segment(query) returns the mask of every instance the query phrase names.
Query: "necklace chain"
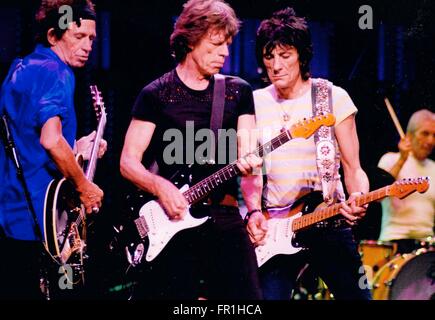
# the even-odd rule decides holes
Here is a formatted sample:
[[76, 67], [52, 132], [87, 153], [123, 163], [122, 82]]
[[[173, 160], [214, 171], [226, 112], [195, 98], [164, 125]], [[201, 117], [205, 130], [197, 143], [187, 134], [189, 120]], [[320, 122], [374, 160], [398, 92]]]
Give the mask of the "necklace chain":
[[282, 119], [284, 122], [288, 122], [290, 119], [291, 118], [289, 114], [284, 108], [282, 104], [280, 103], [279, 105], [281, 109], [282, 113]]
[[[282, 115], [282, 119], [284, 123], [287, 123], [290, 119], [291, 117], [287, 111], [286, 111], [281, 103], [279, 103], [280, 109], [281, 107]], [[306, 88], [307, 87], [302, 86], [299, 90], [297, 97], [301, 97], [300, 96]], [[309, 86], [311, 86], [311, 82], [310, 81], [308, 82]]]

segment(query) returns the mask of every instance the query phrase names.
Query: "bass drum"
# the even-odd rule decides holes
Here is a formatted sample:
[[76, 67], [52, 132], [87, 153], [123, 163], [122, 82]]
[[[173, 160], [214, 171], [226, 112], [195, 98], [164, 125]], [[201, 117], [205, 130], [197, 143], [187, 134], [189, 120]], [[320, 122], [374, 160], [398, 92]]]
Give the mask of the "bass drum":
[[435, 300], [435, 250], [420, 249], [415, 252], [410, 254], [405, 254], [398, 256], [382, 267], [374, 277], [372, 294], [374, 300]]
[[397, 249], [397, 244], [391, 242], [368, 240], [364, 240], [360, 242], [358, 250], [360, 254], [363, 264], [365, 268], [371, 268], [368, 270], [366, 269], [369, 282], [371, 283], [372, 279], [371, 274], [376, 274], [380, 269], [383, 266], [387, 263], [393, 258], [396, 253]]

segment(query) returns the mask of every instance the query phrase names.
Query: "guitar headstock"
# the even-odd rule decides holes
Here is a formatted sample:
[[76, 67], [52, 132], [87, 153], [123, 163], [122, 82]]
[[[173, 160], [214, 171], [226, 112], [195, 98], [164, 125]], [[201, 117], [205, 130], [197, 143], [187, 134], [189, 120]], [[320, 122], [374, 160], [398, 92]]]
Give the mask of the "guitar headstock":
[[330, 113], [325, 114], [317, 116], [307, 119], [302, 120], [292, 126], [290, 129], [291, 136], [294, 138], [300, 137], [301, 138], [308, 138], [322, 126], [327, 126], [329, 127], [335, 125], [335, 116]]
[[97, 121], [99, 121], [103, 116], [105, 117], [106, 115], [104, 103], [101, 93], [96, 85], [91, 85], [90, 88], [91, 93], [93, 102], [93, 106], [96, 113]]
[[418, 178], [414, 178], [402, 179], [397, 181], [390, 186], [389, 195], [397, 197], [401, 199], [416, 191], [423, 193], [427, 191], [429, 187], [429, 177], [420, 177]]

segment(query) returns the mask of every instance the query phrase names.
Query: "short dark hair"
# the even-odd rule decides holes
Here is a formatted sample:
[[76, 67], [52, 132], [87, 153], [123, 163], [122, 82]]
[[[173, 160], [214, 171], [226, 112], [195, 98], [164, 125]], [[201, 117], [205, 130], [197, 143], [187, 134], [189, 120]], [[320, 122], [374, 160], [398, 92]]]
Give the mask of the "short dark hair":
[[306, 81], [310, 76], [310, 67], [309, 65], [313, 55], [311, 36], [306, 19], [302, 17], [298, 17], [293, 9], [289, 7], [288, 8], [275, 12], [270, 19], [266, 19], [262, 21], [257, 31], [256, 44], [256, 55], [258, 64], [263, 70], [263, 74], [265, 74], [265, 67], [263, 61], [263, 49], [267, 55], [278, 45], [286, 45], [295, 47], [299, 55], [299, 60], [302, 78]]
[[59, 8], [64, 5], [72, 6], [73, 15], [73, 19], [80, 27], [80, 18], [87, 19], [91, 19], [95, 20], [95, 5], [89, 0], [42, 0], [41, 4], [35, 16], [37, 32], [36, 33], [36, 41], [48, 47], [50, 46], [47, 37], [47, 31], [54, 27], [54, 33], [57, 39], [61, 39], [67, 28], [60, 28], [59, 21], [64, 13], [59, 13]]
[[200, 41], [209, 29], [222, 30], [225, 32], [227, 37], [231, 37], [237, 34], [241, 22], [237, 18], [234, 11], [227, 3], [222, 0], [190, 0], [183, 5], [183, 10], [175, 24], [174, 30], [170, 37], [170, 44], [172, 53], [177, 62], [182, 62], [191, 50], [188, 46], [194, 46]]

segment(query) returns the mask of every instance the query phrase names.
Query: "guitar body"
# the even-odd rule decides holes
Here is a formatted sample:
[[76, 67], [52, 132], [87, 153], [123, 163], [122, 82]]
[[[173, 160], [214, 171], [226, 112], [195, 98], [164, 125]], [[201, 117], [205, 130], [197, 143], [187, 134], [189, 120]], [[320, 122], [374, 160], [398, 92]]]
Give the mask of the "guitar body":
[[293, 205], [281, 208], [273, 209], [269, 209], [266, 215], [268, 219], [268, 231], [265, 240], [265, 245], [257, 246], [255, 250], [257, 257], [258, 266], [260, 267], [267, 261], [274, 256], [280, 254], [294, 254], [302, 250], [303, 239], [311, 235], [312, 230], [303, 231], [297, 234], [292, 230], [292, 226], [293, 220], [300, 217], [305, 214], [315, 211], [316, 208], [320, 207], [323, 202], [323, 197], [321, 191], [315, 191], [304, 196], [297, 200]]
[[[142, 191], [138, 191], [127, 196], [127, 200], [128, 216], [120, 231], [119, 239], [121, 243], [125, 248], [128, 260], [130, 265], [135, 266], [141, 263], [144, 254], [147, 262], [154, 260], [157, 256], [177, 233], [183, 230], [196, 227], [206, 222], [208, 217], [197, 218], [193, 217], [188, 209], [182, 220], [171, 220], [168, 216], [163, 208], [155, 198]], [[182, 170], [173, 177], [173, 181], [174, 185], [178, 186], [191, 180], [191, 175], [189, 170]], [[185, 184], [179, 190], [183, 192], [189, 189], [189, 185]]]
[[76, 223], [78, 216], [83, 213], [79, 196], [70, 182], [64, 178], [59, 180], [52, 180], [47, 189], [44, 206], [44, 216], [43, 218], [45, 247], [49, 254], [61, 265], [67, 264], [74, 265], [82, 264], [83, 254], [85, 246], [85, 228], [83, 224]]

